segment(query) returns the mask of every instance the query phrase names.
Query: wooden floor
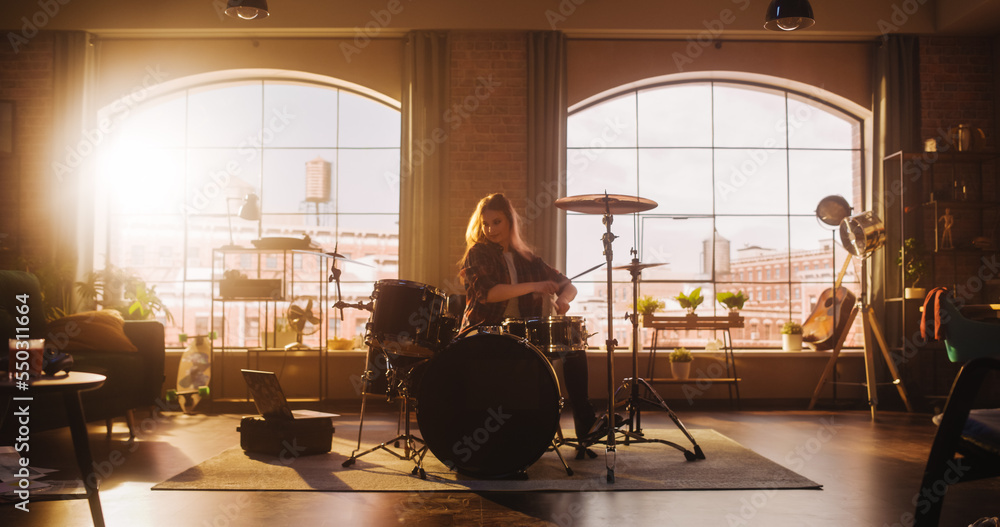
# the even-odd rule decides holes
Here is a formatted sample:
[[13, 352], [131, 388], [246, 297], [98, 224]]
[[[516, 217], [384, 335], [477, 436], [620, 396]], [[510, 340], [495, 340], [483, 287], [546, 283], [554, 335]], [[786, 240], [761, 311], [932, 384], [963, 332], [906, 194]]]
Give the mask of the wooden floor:
[[[191, 491], [151, 491], [150, 487], [238, 443], [238, 415], [186, 415], [173, 413], [143, 416], [139, 439], [130, 446], [124, 422], [117, 424], [111, 441], [105, 439], [103, 424], [91, 424], [90, 437], [98, 472], [105, 475], [100, 493], [107, 525], [126, 527], [161, 526], [361, 526], [402, 525], [408, 527], [454, 525], [555, 525], [563, 527], [606, 526], [733, 526], [737, 525], [874, 526], [908, 525], [934, 428], [928, 415], [880, 412], [878, 422], [872, 422], [867, 412], [743, 411], [699, 411], [673, 407], [687, 428], [712, 428], [768, 458], [822, 484], [823, 490], [634, 492], [468, 493], [359, 493]], [[1000, 482], [994, 479], [960, 484], [948, 492], [942, 525], [965, 526], [982, 517], [1000, 515]], [[7, 526], [31, 525], [68, 527], [91, 525], [86, 500], [32, 502], [27, 514], [7, 504], [0, 506], [0, 524]], [[61, 430], [34, 435], [31, 461], [42, 459], [68, 476], [74, 473], [68, 432]], [[366, 421], [366, 438], [387, 440], [394, 431], [394, 415], [387, 412]], [[337, 436], [356, 437], [358, 413], [346, 413], [337, 420]], [[643, 411], [644, 427], [674, 426], [664, 412]], [[606, 463], [602, 447], [598, 458], [574, 463]], [[665, 446], [664, 456], [681, 455]], [[628, 456], [627, 447], [619, 446], [619, 456]], [[563, 426], [571, 429], [568, 417]]]

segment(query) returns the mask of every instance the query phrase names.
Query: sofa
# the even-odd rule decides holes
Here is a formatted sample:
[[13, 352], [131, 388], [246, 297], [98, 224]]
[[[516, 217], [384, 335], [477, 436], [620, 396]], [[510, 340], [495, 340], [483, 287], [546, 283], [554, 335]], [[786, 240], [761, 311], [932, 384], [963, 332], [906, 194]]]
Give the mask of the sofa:
[[[124, 333], [105, 338], [105, 333], [97, 333], [88, 326], [88, 321], [98, 317], [75, 315], [81, 323], [71, 323], [72, 331], [56, 329], [68, 327], [59, 323], [70, 318], [47, 322], [44, 317], [39, 282], [35, 276], [24, 271], [0, 271], [0, 336], [3, 342], [17, 334], [17, 309], [25, 295], [29, 307], [28, 332], [31, 338], [47, 338], [46, 346], [69, 353], [74, 359], [72, 370], [103, 374], [108, 378], [101, 388], [81, 393], [85, 419], [89, 422], [101, 420], [107, 424], [109, 437], [113, 418], [125, 417], [129, 426], [130, 440], [135, 438], [134, 409], [154, 407], [160, 399], [164, 379], [165, 346], [163, 325], [156, 320], [126, 321], [118, 325]], [[36, 407], [45, 407], [46, 412], [32, 414], [32, 431], [40, 431], [64, 426], [68, 424], [61, 400], [44, 401], [40, 398], [35, 401]], [[15, 432], [9, 418], [0, 431], [0, 440], [7, 445]], [[79, 344], [89, 337], [92, 341], [112, 343], [106, 348], [89, 349]]]

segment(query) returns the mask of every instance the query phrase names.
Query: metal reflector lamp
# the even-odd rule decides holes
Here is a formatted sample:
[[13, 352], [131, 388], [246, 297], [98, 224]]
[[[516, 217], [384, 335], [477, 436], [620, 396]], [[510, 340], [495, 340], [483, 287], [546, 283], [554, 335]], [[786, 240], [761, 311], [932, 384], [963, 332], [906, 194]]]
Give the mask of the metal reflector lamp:
[[812, 7], [807, 0], [772, 0], [767, 8], [764, 25], [765, 29], [776, 31], [791, 31], [808, 28], [815, 24]]

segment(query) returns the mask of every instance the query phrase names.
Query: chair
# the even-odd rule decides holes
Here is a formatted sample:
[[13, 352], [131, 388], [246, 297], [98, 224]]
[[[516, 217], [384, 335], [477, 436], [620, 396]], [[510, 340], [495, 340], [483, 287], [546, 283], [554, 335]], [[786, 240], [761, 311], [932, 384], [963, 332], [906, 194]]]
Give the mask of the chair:
[[[84, 392], [81, 396], [87, 421], [105, 421], [110, 438], [112, 419], [124, 416], [129, 426], [130, 439], [134, 438], [137, 429], [134, 416], [134, 409], [155, 407], [160, 399], [164, 378], [165, 345], [163, 325], [158, 320], [126, 321], [123, 328], [125, 335], [139, 351], [126, 353], [111, 349], [99, 351], [73, 351], [74, 370], [103, 374], [108, 379], [100, 389]], [[43, 315], [39, 282], [33, 274], [21, 271], [1, 270], [0, 278], [0, 343], [15, 336], [16, 295], [27, 295], [30, 316], [28, 335], [33, 338], [50, 338], [49, 326]], [[61, 403], [50, 405], [52, 409], [32, 416], [32, 431], [39, 431], [66, 426], [67, 419]], [[5, 423], [5, 428], [0, 431], [0, 439], [12, 437], [15, 431], [12, 425]]]
[[[950, 484], [1000, 475], [1000, 409], [971, 409], [988, 373], [1000, 369], [1000, 343], [1000, 325], [967, 319], [952, 302], [950, 295], [946, 294], [940, 298], [940, 307], [944, 315], [941, 320], [945, 334], [945, 342], [949, 358], [954, 362], [966, 362], [959, 372], [949, 394], [925, 467], [915, 511], [915, 526], [938, 526], [945, 494]], [[962, 454], [962, 459], [956, 459], [956, 454]]]
[[[970, 361], [962, 367], [951, 390], [926, 464], [915, 511], [915, 526], [938, 526], [945, 494], [949, 485], [962, 481], [967, 481], [1000, 475], [1000, 409], [972, 410], [972, 405], [987, 373], [993, 371], [1000, 370], [1000, 359], [981, 357]], [[961, 454], [965, 457], [960, 462], [955, 459], [955, 454]]]
[[952, 301], [949, 294], [941, 298], [941, 307], [944, 311], [946, 317], [942, 322], [945, 326], [946, 336], [944, 340], [949, 359], [953, 362], [960, 363], [979, 357], [1000, 355], [1000, 324], [971, 320], [965, 317]]

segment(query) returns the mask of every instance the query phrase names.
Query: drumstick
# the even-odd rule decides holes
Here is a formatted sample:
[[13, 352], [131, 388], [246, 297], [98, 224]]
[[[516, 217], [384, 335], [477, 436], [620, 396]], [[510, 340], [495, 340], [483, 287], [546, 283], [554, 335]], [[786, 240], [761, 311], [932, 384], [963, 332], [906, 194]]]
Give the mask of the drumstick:
[[582, 272], [575, 276], [569, 279], [571, 282], [576, 279], [593, 271], [605, 265], [605, 261], [587, 270]]

